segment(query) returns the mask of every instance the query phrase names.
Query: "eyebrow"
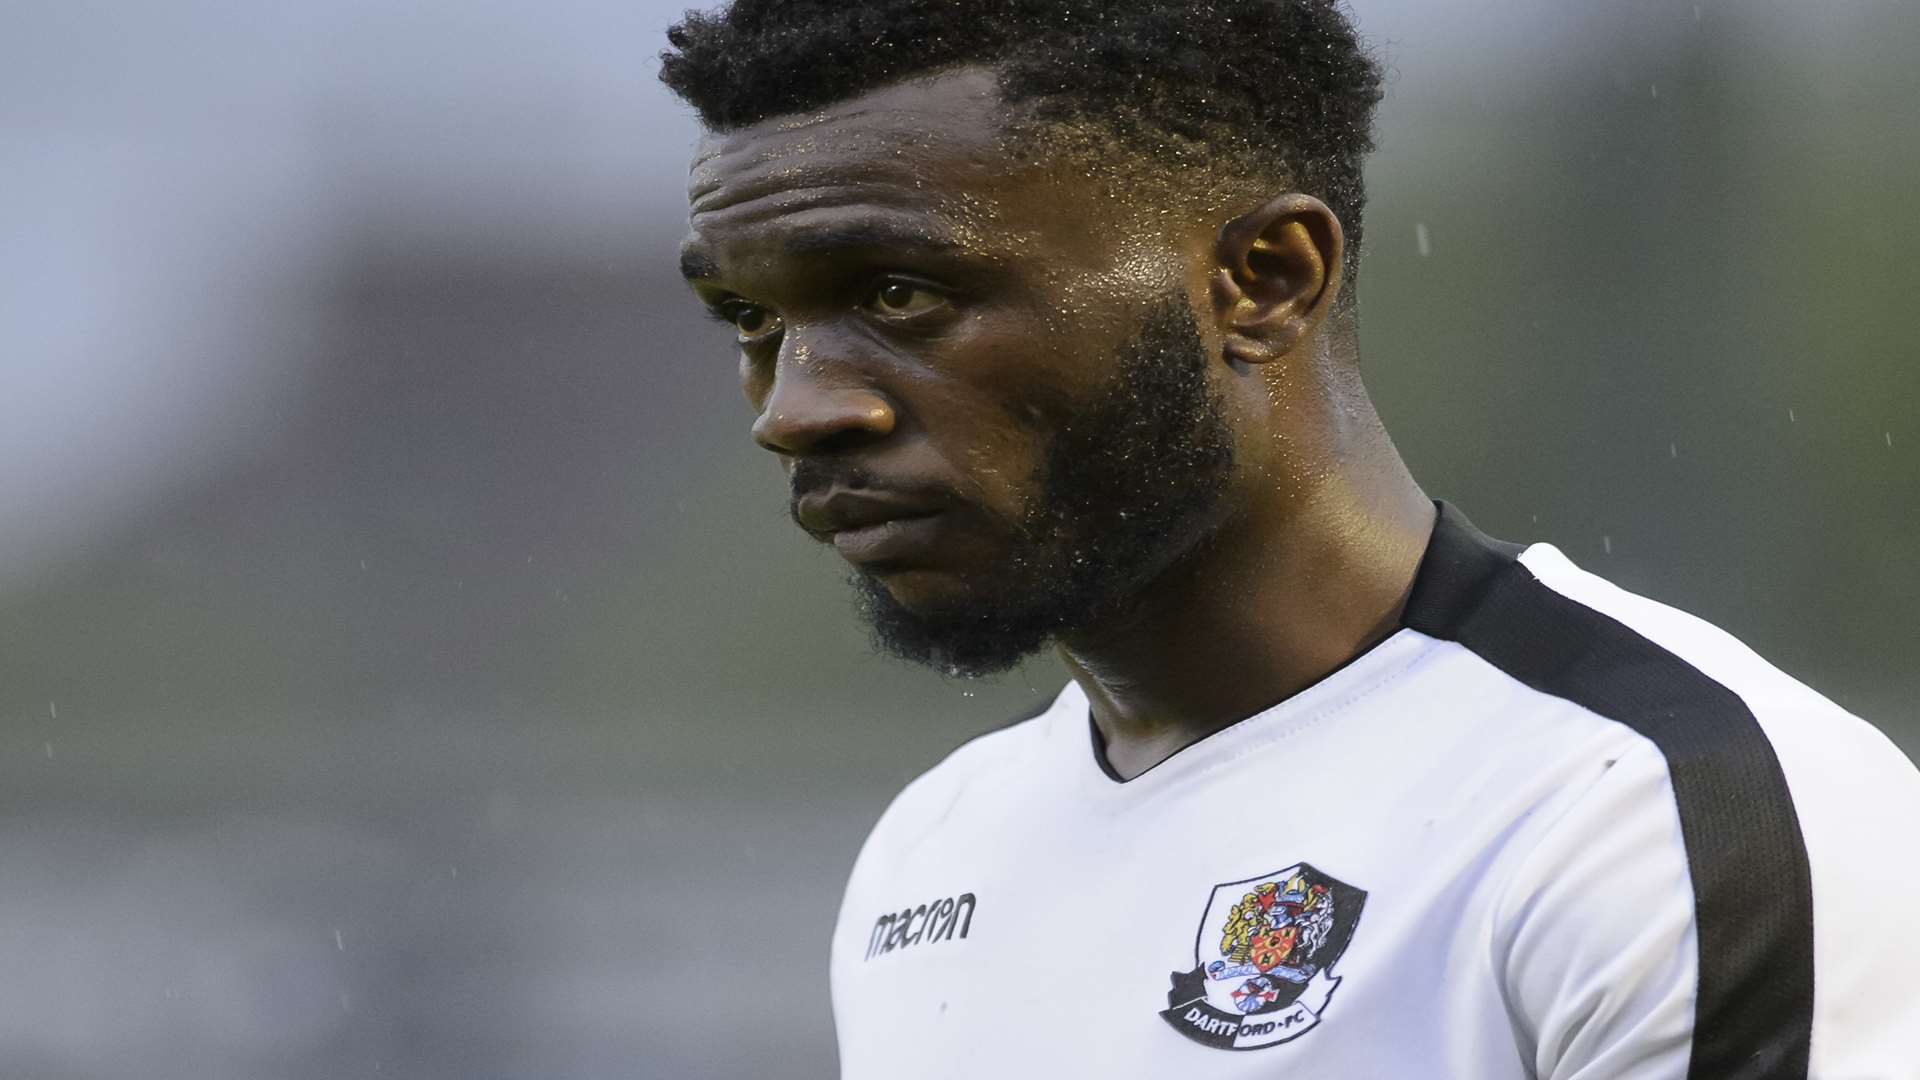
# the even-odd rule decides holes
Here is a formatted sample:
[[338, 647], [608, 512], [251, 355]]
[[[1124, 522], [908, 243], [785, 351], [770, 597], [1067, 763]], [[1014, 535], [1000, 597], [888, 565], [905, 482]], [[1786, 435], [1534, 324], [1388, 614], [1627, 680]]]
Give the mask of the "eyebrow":
[[[795, 233], [781, 241], [782, 251], [789, 256], [820, 256], [852, 251], [909, 251], [925, 254], [959, 251], [965, 247], [960, 242], [931, 228], [884, 220], [870, 220], [849, 223]], [[698, 245], [682, 248], [679, 259], [681, 274], [689, 280], [705, 280], [721, 276], [715, 259]]]
[[957, 250], [962, 246], [956, 241], [930, 228], [881, 219], [854, 222], [797, 233], [787, 238], [782, 245], [787, 254], [795, 256], [829, 254], [850, 250], [875, 249], [904, 249], [922, 252], [941, 252]]

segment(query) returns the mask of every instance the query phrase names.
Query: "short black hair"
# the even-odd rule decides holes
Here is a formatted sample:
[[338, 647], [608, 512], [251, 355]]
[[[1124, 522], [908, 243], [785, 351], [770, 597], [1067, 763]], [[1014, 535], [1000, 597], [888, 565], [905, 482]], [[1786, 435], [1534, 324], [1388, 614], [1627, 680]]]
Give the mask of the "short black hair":
[[1042, 121], [1093, 122], [1146, 157], [1273, 189], [1278, 183], [1323, 199], [1341, 221], [1347, 237], [1346, 277], [1352, 279], [1360, 247], [1364, 157], [1372, 147], [1372, 116], [1381, 95], [1381, 70], [1338, 0], [737, 0], [712, 13], [691, 12], [667, 33], [673, 48], [661, 54], [661, 80], [694, 108], [710, 130], [723, 131], [841, 101], [899, 82], [973, 64], [995, 69], [1007, 104], [1030, 104]]

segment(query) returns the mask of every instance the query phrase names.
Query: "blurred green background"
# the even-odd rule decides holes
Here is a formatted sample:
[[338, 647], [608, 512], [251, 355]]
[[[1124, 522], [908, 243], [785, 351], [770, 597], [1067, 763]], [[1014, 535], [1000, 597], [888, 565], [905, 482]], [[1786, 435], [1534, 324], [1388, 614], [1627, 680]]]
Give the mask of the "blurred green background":
[[[834, 1066], [824, 958], [839, 886], [866, 828], [898, 786], [965, 738], [1051, 696], [1062, 676], [1047, 662], [986, 685], [944, 681], [872, 657], [851, 617], [839, 565], [789, 527], [775, 462], [748, 442], [727, 340], [693, 310], [673, 265], [694, 123], [654, 82], [654, 56], [681, 3], [97, 3], [24, 0], [0, 12], [0, 964], [0, 1077], [174, 1079], [830, 1076]], [[1914, 256], [1920, 248], [1920, 4], [1376, 0], [1354, 7], [1393, 72], [1371, 175], [1361, 322], [1369, 384], [1417, 477], [1499, 536], [1553, 541], [1586, 567], [1714, 622], [1920, 752], [1920, 425]]]

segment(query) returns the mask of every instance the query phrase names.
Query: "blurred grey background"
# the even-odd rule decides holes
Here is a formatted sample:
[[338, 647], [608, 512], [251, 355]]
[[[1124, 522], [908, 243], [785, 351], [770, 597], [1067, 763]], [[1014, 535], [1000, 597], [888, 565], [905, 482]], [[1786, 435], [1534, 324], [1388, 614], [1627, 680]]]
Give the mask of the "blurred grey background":
[[[1045, 663], [991, 685], [946, 682], [873, 658], [851, 620], [837, 563], [787, 526], [775, 463], [749, 443], [726, 338], [697, 316], [673, 269], [693, 122], [656, 84], [654, 55], [682, 3], [549, 0], [544, 4], [13, 0], [0, 9], [0, 1016], [0, 1080], [829, 1076], [835, 1066], [823, 967], [838, 888], [866, 828], [896, 788], [955, 744], [1050, 695], [1061, 676]], [[1817, 688], [1920, 751], [1920, 412], [1915, 255], [1920, 248], [1920, 12], [1913, 3], [1362, 1], [1357, 14], [1394, 70], [1374, 163], [1361, 295], [1369, 381], [1417, 476], [1497, 535], [1553, 541], [1594, 571], [1715, 620]]]

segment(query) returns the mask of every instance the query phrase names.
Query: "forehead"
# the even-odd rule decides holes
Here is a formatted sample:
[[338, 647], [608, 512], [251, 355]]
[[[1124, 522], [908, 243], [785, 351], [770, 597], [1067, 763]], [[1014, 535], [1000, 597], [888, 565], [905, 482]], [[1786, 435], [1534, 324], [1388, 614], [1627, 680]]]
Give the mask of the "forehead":
[[943, 165], [986, 164], [982, 155], [1001, 151], [1003, 110], [995, 76], [983, 68], [966, 68], [934, 77], [895, 84], [809, 113], [778, 116], [735, 131], [707, 134], [700, 143], [690, 174], [689, 197], [696, 213], [725, 198], [738, 199], [760, 188], [818, 173], [863, 169], [878, 174]]
[[1002, 235], [1018, 216], [1019, 190], [1032, 182], [1021, 177], [994, 75], [983, 69], [966, 69], [892, 86], [807, 114], [778, 117], [735, 131], [708, 135], [701, 143], [689, 176], [690, 246], [702, 248], [740, 243], [790, 246], [810, 228], [861, 216], [873, 235], [955, 245], [980, 245], [989, 231]]

